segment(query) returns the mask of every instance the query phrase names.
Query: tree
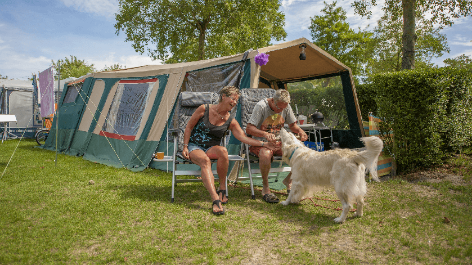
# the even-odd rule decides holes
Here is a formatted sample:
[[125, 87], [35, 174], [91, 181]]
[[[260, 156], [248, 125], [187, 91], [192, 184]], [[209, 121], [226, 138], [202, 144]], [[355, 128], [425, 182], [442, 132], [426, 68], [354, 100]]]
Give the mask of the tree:
[[452, 58], [445, 59], [443, 62], [448, 66], [456, 68], [466, 68], [472, 70], [472, 58], [464, 54], [461, 55], [456, 57], [451, 59]]
[[123, 66], [119, 64], [114, 64], [114, 65], [107, 67], [105, 64], [105, 67], [100, 71], [112, 71], [126, 68], [126, 66]]
[[[424, 17], [428, 14], [432, 15], [428, 20], [430, 24], [437, 24], [441, 30], [444, 26], [451, 26], [453, 23], [453, 19], [463, 16], [468, 16], [472, 14], [472, 5], [470, 0], [405, 0], [400, 1], [396, 0], [386, 0], [383, 9], [384, 13], [390, 13], [394, 20], [399, 17], [403, 17], [402, 52], [402, 69], [415, 69], [415, 45], [417, 38], [415, 29], [416, 25], [415, 18], [420, 17]], [[377, 5], [376, 0], [355, 0], [352, 5], [355, 9], [356, 13], [369, 18], [373, 14], [369, 7]]]
[[[367, 67], [370, 74], [374, 74], [383, 72], [398, 71], [402, 70], [402, 19], [398, 16], [394, 17], [391, 13], [385, 13], [378, 22], [374, 30], [374, 37], [373, 56], [369, 57], [369, 62]], [[415, 60], [416, 68], [429, 67], [433, 65], [431, 61], [433, 57], [441, 57], [445, 52], [449, 52], [449, 48], [447, 45], [447, 40], [445, 35], [440, 33], [438, 28], [435, 28], [429, 21], [425, 21], [421, 16], [416, 19], [416, 30], [417, 39], [415, 51]]]
[[283, 28], [284, 24], [284, 14], [278, 11], [280, 5], [278, 0], [241, 0], [237, 1], [225, 0], [119, 0], [119, 11], [116, 15], [116, 35], [123, 31], [126, 35], [126, 41], [130, 41], [137, 52], [143, 54], [146, 48], [151, 57], [162, 60], [168, 63], [200, 60], [244, 52], [249, 49], [268, 46], [271, 39], [282, 40], [287, 36]]
[[311, 26], [309, 27], [313, 40], [316, 45], [329, 53], [341, 62], [351, 68], [353, 75], [358, 76], [363, 74], [363, 64], [365, 64], [370, 56], [369, 51], [372, 50], [368, 48], [372, 45], [372, 34], [371, 32], [359, 30], [356, 32], [349, 27], [349, 23], [346, 22], [347, 17], [346, 12], [342, 7], [336, 7], [337, 3], [336, 1], [331, 4], [324, 2], [325, 8], [321, 11], [326, 15], [320, 16], [314, 16], [311, 20]]
[[91, 73], [95, 72], [94, 64], [88, 65], [84, 60], [80, 60], [75, 56], [70, 55], [70, 59], [66, 57], [64, 60], [60, 59], [56, 62], [52, 61], [53, 66], [54, 66], [57, 70], [60, 62], [60, 69], [61, 79], [63, 79], [71, 77], [80, 77], [89, 73]]
[[0, 79], [8, 79], [8, 76], [4, 76], [0, 74]]

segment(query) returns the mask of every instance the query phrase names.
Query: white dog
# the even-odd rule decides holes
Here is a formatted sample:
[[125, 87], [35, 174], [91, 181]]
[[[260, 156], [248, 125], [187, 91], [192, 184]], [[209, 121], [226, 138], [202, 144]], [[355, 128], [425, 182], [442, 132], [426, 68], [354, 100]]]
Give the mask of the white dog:
[[367, 149], [363, 151], [358, 151], [347, 149], [338, 149], [321, 152], [318, 152], [307, 147], [292, 134], [283, 129], [279, 132], [282, 143], [283, 160], [291, 166], [292, 170], [292, 186], [287, 200], [280, 203], [284, 205], [291, 203], [298, 203], [301, 199], [312, 196], [313, 192], [323, 186], [334, 186], [336, 193], [342, 204], [342, 215], [334, 219], [335, 222], [340, 223], [344, 222], [353, 203], [357, 201], [357, 208], [356, 213], [359, 218], [363, 215], [364, 197], [366, 193], [365, 168], [369, 169], [375, 180], [378, 180], [376, 170], [378, 157], [383, 147], [383, 143], [381, 139], [377, 137], [365, 137], [361, 138]]

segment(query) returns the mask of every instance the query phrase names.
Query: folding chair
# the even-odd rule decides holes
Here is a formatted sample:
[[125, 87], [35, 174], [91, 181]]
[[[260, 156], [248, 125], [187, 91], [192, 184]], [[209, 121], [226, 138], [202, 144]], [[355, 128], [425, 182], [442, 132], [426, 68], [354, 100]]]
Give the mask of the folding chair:
[[[254, 88], [252, 89], [241, 89], [241, 120], [242, 128], [246, 133], [247, 124], [252, 114], [254, 107], [261, 99], [273, 97], [275, 93], [275, 89], [264, 89]], [[251, 164], [259, 163], [258, 157], [254, 154], [250, 153], [249, 148], [247, 144], [242, 143], [243, 152], [245, 153], [245, 157], [248, 167], [248, 171], [250, 182], [252, 199], [255, 199], [253, 180], [253, 174], [260, 174], [261, 172], [259, 168], [252, 168]], [[290, 172], [292, 167], [284, 166], [283, 164], [281, 156], [273, 156], [273, 162], [279, 162], [279, 167], [271, 167], [269, 174], [269, 178], [276, 177], [278, 182], [279, 174], [282, 172]], [[238, 179], [240, 180], [248, 179], [243, 177]], [[278, 173], [276, 174], [270, 174], [272, 173]]]
[[[177, 179], [177, 176], [198, 176], [202, 174], [199, 166], [186, 159], [182, 155], [184, 134], [185, 128], [192, 115], [199, 106], [203, 104], [217, 104], [219, 100], [219, 94], [212, 92], [181, 92], [179, 97], [177, 103], [174, 121], [169, 131], [173, 139], [173, 146], [174, 148], [172, 156], [165, 156], [164, 159], [153, 159], [154, 161], [161, 162], [172, 162], [172, 168], [173, 172], [172, 179], [172, 185], [171, 202], [174, 202], [174, 194], [177, 183], [188, 182], [201, 182], [201, 179], [196, 178], [188, 179]], [[229, 155], [229, 161], [245, 161], [242, 157], [238, 155]], [[222, 139], [222, 145], [225, 146], [229, 140], [229, 133]], [[213, 174], [217, 176], [217, 170], [212, 170]], [[228, 198], [228, 190], [226, 187], [226, 195]], [[218, 160], [211, 160], [212, 164]], [[215, 177], [215, 181], [220, 180]], [[227, 188], [227, 180], [225, 184]]]

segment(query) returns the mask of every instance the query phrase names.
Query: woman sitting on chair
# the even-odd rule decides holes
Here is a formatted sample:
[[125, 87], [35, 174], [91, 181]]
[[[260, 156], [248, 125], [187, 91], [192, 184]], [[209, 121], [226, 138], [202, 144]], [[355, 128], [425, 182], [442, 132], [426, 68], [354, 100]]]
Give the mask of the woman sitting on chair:
[[[234, 119], [235, 113], [231, 114], [230, 111], [236, 106], [240, 96], [240, 90], [233, 86], [226, 86], [219, 92], [220, 96], [219, 104], [213, 105], [200, 105], [191, 117], [186, 127], [184, 135], [184, 146], [182, 154], [185, 158], [190, 160], [201, 167], [202, 182], [213, 200], [212, 209], [213, 214], [218, 215], [222, 215], [225, 211], [221, 205], [228, 202], [225, 188], [226, 180], [229, 164], [228, 153], [226, 148], [220, 144], [227, 130], [231, 130], [234, 137], [240, 141], [253, 146], [264, 146], [270, 149], [276, 148], [273, 143], [267, 143], [247, 137], [237, 121]], [[212, 172], [210, 159], [217, 159], [217, 172], [219, 180], [219, 190], [215, 191], [214, 176]]]

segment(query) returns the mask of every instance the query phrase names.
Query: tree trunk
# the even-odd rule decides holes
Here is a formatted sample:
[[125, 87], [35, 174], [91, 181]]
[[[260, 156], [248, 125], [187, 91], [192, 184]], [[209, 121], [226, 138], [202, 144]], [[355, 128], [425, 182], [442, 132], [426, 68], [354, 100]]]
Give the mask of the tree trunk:
[[416, 0], [402, 0], [403, 16], [403, 24], [402, 47], [402, 69], [415, 69], [415, 45], [417, 37], [415, 30], [415, 18]]
[[208, 22], [204, 21], [200, 21], [202, 22], [198, 22], [198, 27], [200, 32], [199, 37], [199, 50], [198, 48], [199, 54], [199, 60], [204, 60], [205, 58], [205, 41], [206, 27]]
[[199, 41], [199, 60], [203, 60], [204, 58], [205, 51], [204, 50], [205, 33], [204, 31], [202, 32], [200, 32]]

